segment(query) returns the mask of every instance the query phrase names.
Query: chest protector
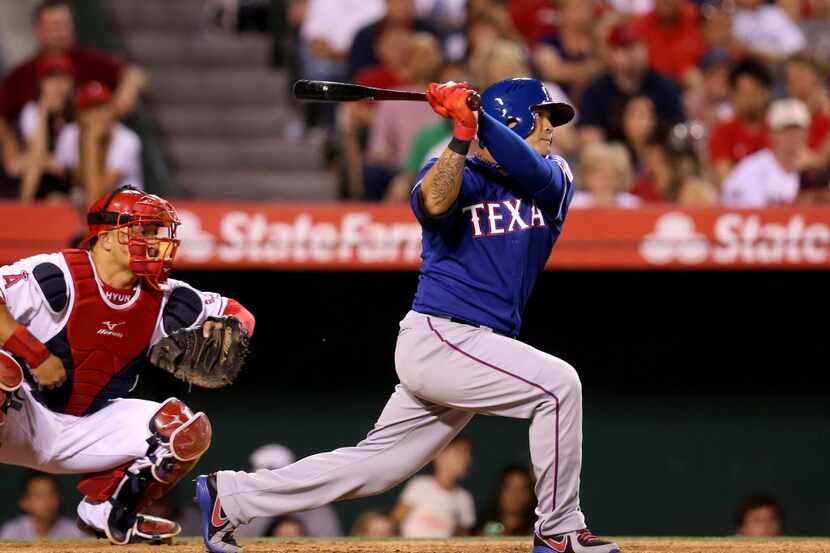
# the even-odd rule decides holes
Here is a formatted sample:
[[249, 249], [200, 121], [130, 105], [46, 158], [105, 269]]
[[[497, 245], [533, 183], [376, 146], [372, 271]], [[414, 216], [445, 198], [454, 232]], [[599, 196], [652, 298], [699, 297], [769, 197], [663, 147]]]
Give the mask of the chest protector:
[[67, 250], [62, 253], [71, 274], [74, 302], [65, 327], [46, 344], [47, 348], [63, 361], [68, 374], [68, 381], [56, 390], [38, 392], [38, 399], [55, 411], [76, 416], [81, 416], [98, 410], [112, 399], [125, 396], [135, 386], [140, 369], [146, 364], [146, 352], [153, 334], [162, 303], [163, 293], [142, 286], [130, 305], [115, 309], [105, 302], [95, 278], [91, 261], [85, 250]]

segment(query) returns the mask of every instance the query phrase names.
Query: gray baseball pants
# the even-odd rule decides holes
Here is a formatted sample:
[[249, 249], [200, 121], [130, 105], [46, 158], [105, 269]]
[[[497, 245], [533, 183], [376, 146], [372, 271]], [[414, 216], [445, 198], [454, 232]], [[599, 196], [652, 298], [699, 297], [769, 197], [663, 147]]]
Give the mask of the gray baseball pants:
[[545, 536], [585, 528], [585, 520], [579, 506], [582, 427], [581, 385], [575, 369], [567, 363], [519, 341], [479, 328], [411, 310], [401, 322], [395, 357], [399, 383], [369, 435], [357, 445], [314, 455], [277, 470], [262, 470], [252, 473], [229, 471], [218, 472], [218, 492], [223, 509], [233, 524], [244, 524], [256, 517], [273, 516], [314, 508], [338, 500], [379, 494], [403, 481], [426, 465], [460, 432], [476, 413], [531, 420], [529, 440], [532, 463], [537, 480], [535, 492], [538, 499], [536, 531]]

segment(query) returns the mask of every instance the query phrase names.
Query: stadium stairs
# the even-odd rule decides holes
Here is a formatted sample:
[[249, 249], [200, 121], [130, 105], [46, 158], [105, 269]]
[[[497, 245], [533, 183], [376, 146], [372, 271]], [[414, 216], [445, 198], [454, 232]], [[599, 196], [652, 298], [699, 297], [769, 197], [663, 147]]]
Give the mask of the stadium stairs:
[[206, 21], [202, 0], [108, 0], [103, 3], [130, 58], [148, 69], [151, 81], [148, 88], [147, 103], [159, 133], [172, 178], [188, 196], [221, 200], [334, 200], [337, 195], [337, 179], [323, 168], [323, 145], [319, 137], [284, 138], [283, 128], [299, 118], [288, 98], [289, 85], [285, 72], [269, 67], [270, 36], [257, 34], [233, 34], [210, 26]]

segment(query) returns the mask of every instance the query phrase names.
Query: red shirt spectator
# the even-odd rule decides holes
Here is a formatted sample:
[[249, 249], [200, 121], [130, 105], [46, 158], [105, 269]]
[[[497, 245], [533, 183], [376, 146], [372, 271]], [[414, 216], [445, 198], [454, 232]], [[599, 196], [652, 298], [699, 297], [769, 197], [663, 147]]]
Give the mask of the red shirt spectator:
[[526, 40], [529, 45], [535, 44], [543, 37], [557, 34], [559, 17], [557, 3], [553, 0], [510, 0], [508, 7], [508, 12], [515, 28]]
[[[93, 81], [97, 81], [107, 85], [112, 90], [117, 88], [122, 72], [126, 66], [122, 60], [102, 52], [90, 48], [75, 46], [66, 53], [72, 61], [74, 68], [74, 74], [77, 86]], [[0, 89], [0, 115], [13, 124], [17, 116], [25, 104], [36, 97], [38, 87], [37, 56], [16, 68], [5, 78]]]
[[830, 116], [821, 112], [813, 112], [811, 119], [811, 123], [808, 132], [808, 145], [811, 150], [818, 151], [825, 140], [830, 129]]
[[710, 159], [713, 163], [724, 159], [734, 164], [749, 155], [767, 147], [770, 143], [766, 127], [762, 125], [755, 128], [749, 126], [739, 118], [733, 118], [715, 125], [709, 143]]
[[685, 0], [657, 0], [654, 10], [635, 19], [634, 24], [648, 48], [649, 64], [654, 70], [672, 77], [677, 80], [681, 80], [689, 69], [695, 67], [705, 51], [705, 46], [699, 23], [699, 14], [695, 6]]

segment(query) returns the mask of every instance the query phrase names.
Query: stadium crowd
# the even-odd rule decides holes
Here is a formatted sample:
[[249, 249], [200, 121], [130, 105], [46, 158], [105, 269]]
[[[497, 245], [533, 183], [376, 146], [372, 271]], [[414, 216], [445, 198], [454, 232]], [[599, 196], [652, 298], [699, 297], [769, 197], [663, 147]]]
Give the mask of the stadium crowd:
[[[632, 208], [651, 203], [674, 202], [684, 206], [724, 205], [739, 207], [830, 202], [830, 99], [827, 76], [828, 43], [820, 38], [829, 27], [830, 3], [820, 0], [592, 0], [283, 0], [271, 2], [212, 2], [226, 11], [233, 10], [238, 29], [263, 31], [271, 20], [279, 56], [297, 78], [348, 80], [367, 85], [423, 91], [430, 81], [467, 81], [480, 90], [507, 77], [533, 76], [544, 80], [554, 99], [571, 102], [579, 110], [575, 122], [556, 130], [555, 147], [577, 167], [580, 190], [573, 207], [606, 206]], [[142, 67], [76, 42], [70, 6], [59, 0], [45, 0], [34, 10], [32, 24], [39, 48], [35, 55], [6, 73], [0, 87], [0, 143], [2, 147], [2, 195], [28, 201], [73, 195], [91, 199], [124, 182], [142, 187], [141, 140], [120, 121], [133, 111], [148, 80]], [[305, 130], [325, 135], [333, 167], [342, 180], [343, 198], [396, 202], [404, 201], [420, 166], [444, 147], [450, 136], [449, 122], [438, 118], [425, 102], [356, 103], [303, 105]], [[267, 15], [251, 17], [251, 3]]]
[[[545, 81], [552, 96], [577, 106], [576, 121], [556, 131], [555, 145], [579, 170], [577, 181], [581, 189], [573, 207], [602, 206], [633, 207], [671, 201], [688, 207], [721, 204], [738, 207], [827, 201], [830, 117], [825, 44], [820, 38], [830, 15], [830, 3], [810, 0], [763, 1], [619, 0], [358, 0], [332, 3], [324, 0], [294, 0], [288, 3], [299, 78], [348, 80], [371, 86], [422, 90], [429, 81], [467, 81], [480, 90], [507, 77], [534, 76]], [[306, 107], [308, 126], [323, 128], [340, 152], [341, 168], [350, 198], [398, 202], [406, 198], [418, 168], [447, 144], [451, 132], [448, 123], [437, 119], [426, 104], [388, 102]]]
[[[393, 509], [389, 512], [373, 509], [360, 513], [347, 535], [359, 537], [445, 538], [468, 535], [499, 536], [530, 536], [533, 531], [535, 502], [533, 474], [529, 467], [515, 465], [504, 467], [485, 509], [478, 510], [473, 497], [460, 483], [474, 467], [473, 444], [462, 435], [450, 443], [431, 465], [431, 470], [413, 477], [404, 484]], [[0, 524], [0, 539], [13, 540], [69, 539], [84, 537], [72, 519], [61, 515], [62, 498], [58, 477], [31, 471], [22, 479], [18, 504], [20, 515]], [[329, 504], [313, 510], [254, 520], [236, 530], [236, 536], [244, 538], [267, 537], [335, 537], [345, 535], [336, 510]], [[736, 511], [734, 530], [735, 535], [753, 537], [783, 535], [785, 522], [782, 508], [775, 498], [767, 494], [754, 494], [741, 499]], [[184, 535], [199, 536], [200, 516], [194, 504], [177, 502], [173, 493], [153, 504], [148, 513], [181, 521]], [[267, 444], [253, 451], [250, 457], [251, 469], [275, 470], [295, 461], [293, 452], [281, 444]]]

